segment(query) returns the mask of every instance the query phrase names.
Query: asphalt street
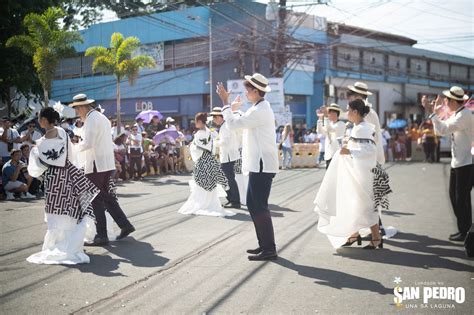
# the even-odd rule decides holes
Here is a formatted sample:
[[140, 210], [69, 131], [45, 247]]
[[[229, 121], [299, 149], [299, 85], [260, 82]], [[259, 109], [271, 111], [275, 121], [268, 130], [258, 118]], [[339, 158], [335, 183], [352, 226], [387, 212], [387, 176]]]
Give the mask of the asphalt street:
[[[299, 169], [282, 171], [275, 178], [270, 199], [279, 259], [273, 262], [248, 262], [245, 250], [256, 246], [255, 232], [248, 212], [242, 208], [235, 217], [223, 218], [181, 215], [176, 212], [189, 194], [188, 182], [190, 176], [170, 176], [123, 184], [118, 187], [119, 201], [137, 230], [129, 237], [103, 248], [86, 248], [91, 264], [73, 266], [53, 265], [34, 265], [26, 262], [26, 257], [40, 250], [45, 232], [44, 200], [0, 202], [1, 242], [1, 314], [64, 314], [68, 313], [141, 314], [298, 314], [442, 314], [446, 313], [469, 314], [474, 308], [474, 261], [466, 257], [461, 243], [446, 240], [456, 229], [447, 191], [449, 164], [445, 161], [439, 164], [407, 163], [386, 165], [394, 192], [391, 196], [391, 210], [383, 215], [384, 226], [394, 226], [399, 232], [385, 242], [383, 250], [364, 250], [355, 246], [335, 251], [324, 236], [317, 231], [318, 216], [313, 210], [313, 201], [326, 170], [320, 169]], [[463, 303], [445, 299], [432, 299], [425, 303], [422, 298], [404, 301], [397, 306], [394, 300], [394, 279], [398, 277], [402, 287], [430, 287], [462, 287], [466, 297]]]

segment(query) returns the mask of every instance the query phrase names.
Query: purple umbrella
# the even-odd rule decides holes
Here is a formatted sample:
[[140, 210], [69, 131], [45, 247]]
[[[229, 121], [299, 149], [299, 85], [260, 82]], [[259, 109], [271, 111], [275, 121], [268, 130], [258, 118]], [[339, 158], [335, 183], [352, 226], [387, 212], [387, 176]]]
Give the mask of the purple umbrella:
[[161, 143], [162, 140], [166, 140], [170, 139], [173, 140], [169, 142], [174, 142], [178, 137], [179, 135], [176, 129], [174, 128], [167, 128], [169, 129], [165, 129], [158, 132], [156, 134], [153, 138], [154, 143], [157, 144]]
[[136, 117], [136, 119], [140, 118], [143, 119], [144, 123], [148, 123], [147, 124], [151, 122], [152, 118], [156, 116], [161, 120], [163, 119], [163, 115], [158, 111], [154, 110], [146, 110], [148, 111], [143, 111], [139, 113]]

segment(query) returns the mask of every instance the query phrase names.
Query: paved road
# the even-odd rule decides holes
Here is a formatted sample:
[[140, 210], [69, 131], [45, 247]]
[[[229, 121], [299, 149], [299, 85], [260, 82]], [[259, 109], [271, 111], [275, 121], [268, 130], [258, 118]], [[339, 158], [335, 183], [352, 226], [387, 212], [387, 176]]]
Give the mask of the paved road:
[[[447, 241], [447, 235], [454, 231], [454, 221], [447, 195], [448, 164], [413, 164], [387, 165], [394, 193], [391, 199], [391, 211], [384, 216], [384, 224], [397, 227], [400, 233], [386, 242], [384, 250], [369, 251], [353, 248], [334, 251], [325, 237], [316, 230], [317, 216], [313, 211], [313, 201], [325, 170], [307, 169], [283, 171], [275, 179], [270, 200], [280, 258], [275, 262], [248, 262], [244, 251], [256, 245], [253, 226], [245, 209], [232, 218], [184, 216], [175, 212], [188, 196], [187, 176], [167, 177], [123, 185], [118, 188], [120, 202], [137, 229], [133, 236], [104, 248], [87, 248], [92, 263], [73, 267], [32, 265], [24, 261], [27, 256], [40, 250], [46, 226], [42, 221], [44, 204], [41, 200], [29, 202], [4, 202], [0, 204], [1, 236], [1, 314], [54, 314], [77, 313], [150, 314], [200, 314], [204, 313], [227, 314], [332, 314], [447, 313], [467, 314], [474, 309], [474, 272], [473, 262], [465, 257], [461, 244]], [[401, 287], [421, 286], [441, 286], [464, 287], [467, 300], [461, 304], [445, 300], [432, 300], [422, 310], [422, 300], [404, 301], [402, 307], [395, 307], [393, 290], [395, 277], [401, 277]]]

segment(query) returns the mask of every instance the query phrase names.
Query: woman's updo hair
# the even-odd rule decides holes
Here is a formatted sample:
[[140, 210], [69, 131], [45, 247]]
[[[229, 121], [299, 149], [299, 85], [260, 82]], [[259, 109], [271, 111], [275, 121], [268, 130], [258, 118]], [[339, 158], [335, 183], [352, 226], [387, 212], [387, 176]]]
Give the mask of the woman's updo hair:
[[366, 105], [366, 104], [363, 100], [359, 99], [357, 99], [349, 103], [349, 107], [353, 110], [356, 110], [359, 114], [361, 117], [365, 117], [370, 111], [370, 107]]
[[195, 115], [195, 119], [196, 121], [200, 121], [204, 124], [206, 124], [207, 120], [207, 113], [203, 112], [200, 112]]
[[46, 107], [42, 109], [41, 110], [39, 116], [40, 118], [44, 118], [51, 124], [55, 124], [59, 122], [60, 120], [60, 116], [58, 112], [56, 111], [51, 107]]

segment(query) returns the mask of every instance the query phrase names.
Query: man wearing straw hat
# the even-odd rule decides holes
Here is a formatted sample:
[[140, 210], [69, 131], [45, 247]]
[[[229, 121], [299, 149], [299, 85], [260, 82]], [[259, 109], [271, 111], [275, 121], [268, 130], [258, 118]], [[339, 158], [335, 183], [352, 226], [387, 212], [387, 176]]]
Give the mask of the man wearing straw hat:
[[228, 202], [222, 207], [226, 208], [234, 208], [238, 209], [241, 207], [239, 190], [235, 176], [235, 172], [234, 169], [236, 161], [240, 159], [239, 142], [237, 133], [235, 130], [231, 130], [228, 125], [224, 120], [221, 107], [214, 107], [210, 115], [213, 119], [213, 123], [219, 127], [219, 134], [216, 139], [215, 143], [219, 150], [219, 158], [221, 165], [221, 167], [228, 181], [229, 186], [229, 190], [227, 190], [227, 198]]
[[326, 169], [328, 168], [330, 163], [333, 156], [340, 148], [340, 142], [344, 136], [345, 132], [345, 124], [341, 121], [339, 121], [339, 117], [342, 110], [338, 104], [333, 103], [327, 107], [323, 107], [317, 111], [318, 118], [317, 127], [317, 132], [325, 135], [326, 139], [325, 138], [324, 158], [326, 162]]
[[107, 210], [120, 228], [121, 232], [117, 239], [123, 238], [136, 230], [129, 221], [118, 203], [116, 197], [111, 194], [109, 190], [110, 179], [115, 169], [115, 162], [113, 150], [113, 143], [110, 136], [111, 132], [111, 125], [108, 118], [94, 108], [95, 100], [87, 98], [85, 94], [74, 95], [73, 102], [69, 105], [74, 108], [84, 123], [83, 130], [83, 141], [76, 145], [76, 150], [80, 152], [84, 152], [85, 165], [84, 170], [87, 178], [91, 180], [100, 190], [99, 196], [92, 203], [93, 208], [96, 219], [96, 227], [97, 233], [92, 243], [84, 243], [89, 246], [103, 246], [109, 243], [107, 232], [105, 210]]
[[374, 125], [375, 131], [375, 140], [377, 152], [377, 162], [382, 165], [385, 163], [385, 156], [381, 139], [382, 138], [380, 122], [378, 115], [372, 107], [372, 104], [368, 103], [367, 100], [368, 96], [374, 94], [368, 90], [368, 85], [362, 82], [357, 82], [353, 85], [347, 86], [349, 90], [346, 96], [349, 103], [357, 99], [361, 99], [371, 108], [369, 113], [365, 116], [364, 120], [370, 124]]
[[247, 258], [252, 261], [272, 260], [277, 259], [277, 253], [275, 243], [273, 226], [268, 204], [273, 179], [278, 170], [279, 165], [277, 147], [275, 143], [276, 135], [274, 114], [269, 102], [264, 99], [265, 93], [272, 91], [266, 78], [257, 72], [251, 76], [245, 76], [246, 98], [253, 104], [240, 118], [232, 113], [238, 110], [242, 104], [239, 95], [230, 106], [229, 103], [229, 94], [224, 88], [220, 81], [217, 86], [217, 93], [225, 106], [221, 109], [223, 116], [230, 129], [243, 129], [242, 164], [243, 174], [249, 174], [249, 178], [247, 194], [247, 206], [255, 227], [259, 245], [258, 248], [246, 251], [252, 255]]
[[[449, 188], [450, 200], [457, 220], [458, 232], [450, 235], [449, 238], [452, 241], [464, 241], [472, 224], [472, 208], [470, 192], [472, 187], [473, 165], [471, 150], [471, 146], [474, 136], [474, 125], [472, 112], [463, 105], [466, 98], [464, 91], [461, 87], [454, 86], [447, 90], [443, 91], [444, 100], [438, 95], [433, 107], [424, 97], [422, 104], [429, 114], [434, 126], [435, 131], [440, 135], [451, 135], [451, 149], [452, 155]], [[444, 121], [439, 118], [443, 105], [447, 106], [453, 115]]]

